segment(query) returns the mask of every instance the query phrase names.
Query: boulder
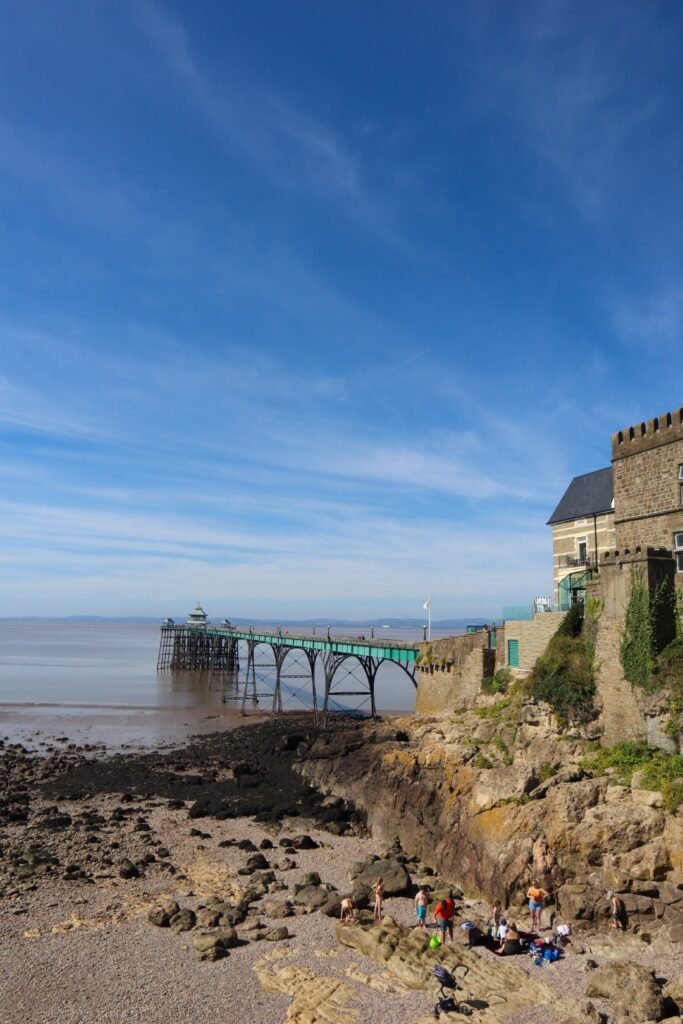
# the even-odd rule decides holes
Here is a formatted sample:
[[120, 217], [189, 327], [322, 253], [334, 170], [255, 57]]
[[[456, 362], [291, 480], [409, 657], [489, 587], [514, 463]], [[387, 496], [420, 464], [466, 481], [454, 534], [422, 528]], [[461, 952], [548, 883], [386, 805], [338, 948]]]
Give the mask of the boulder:
[[367, 867], [379, 859], [377, 856], [373, 856], [364, 860], [352, 861], [349, 866], [348, 873], [348, 878], [352, 881], [361, 875]]
[[168, 900], [149, 910], [148, 921], [158, 927], [169, 927], [171, 918], [179, 912], [179, 905], [174, 901]]
[[269, 868], [269, 864], [264, 854], [259, 852], [249, 857], [246, 863], [246, 868], [252, 872], [258, 870]]
[[320, 875], [316, 872], [308, 872], [301, 876], [298, 882], [294, 883], [293, 889], [295, 893], [310, 886], [319, 886], [321, 883]]
[[125, 858], [121, 863], [119, 871], [120, 877], [124, 879], [130, 879], [139, 877], [141, 873], [140, 871], [129, 859]]
[[228, 926], [223, 926], [214, 934], [219, 938], [225, 949], [233, 948], [239, 945], [239, 938], [235, 928]]
[[292, 838], [287, 845], [295, 850], [311, 850], [319, 848], [319, 845], [311, 836], [303, 834]]
[[320, 912], [327, 917], [335, 918], [340, 916], [341, 910], [341, 906], [342, 896], [338, 892], [330, 896], [325, 903], [320, 906]]
[[280, 927], [268, 929], [264, 932], [262, 937], [266, 940], [272, 942], [285, 940], [290, 937], [288, 930], [284, 925]]
[[251, 933], [259, 930], [263, 927], [260, 921], [256, 918], [254, 918], [245, 920], [241, 927], [241, 932]]
[[327, 903], [330, 898], [330, 893], [325, 889], [320, 886], [308, 886], [295, 893], [293, 900], [296, 905], [303, 908], [309, 912], [318, 909]]
[[265, 917], [278, 919], [288, 917], [292, 915], [292, 908], [288, 901], [282, 900], [266, 900], [261, 904], [260, 911]]
[[196, 925], [196, 918], [195, 913], [191, 910], [186, 908], [180, 910], [169, 919], [170, 928], [176, 932], [181, 932], [190, 930]]
[[196, 912], [196, 926], [204, 928], [212, 928], [217, 926], [221, 920], [222, 914], [213, 907], [201, 907]]
[[195, 954], [198, 960], [205, 961], [214, 962], [228, 955], [228, 953], [219, 936], [215, 934], [201, 934], [193, 936], [193, 945], [195, 950]]
[[673, 1004], [673, 1006], [678, 1013], [683, 1013], [683, 971], [676, 976], [669, 980], [663, 991], [665, 998], [669, 1004]]
[[233, 927], [242, 923], [245, 919], [247, 911], [245, 906], [239, 905], [235, 907], [230, 907], [221, 913], [220, 920], [221, 925]]
[[385, 891], [386, 896], [399, 895], [409, 892], [411, 886], [411, 878], [404, 865], [396, 860], [379, 860], [367, 866], [356, 879], [356, 884], [360, 887], [370, 888], [382, 877]]
[[655, 979], [653, 971], [633, 962], [627, 961], [618, 961], [598, 967], [591, 975], [586, 990], [586, 997], [591, 998], [604, 998], [612, 1001], [619, 1010], [627, 1010], [632, 1021], [647, 1021], [658, 1020], [662, 1017], [665, 1006], [661, 988]]

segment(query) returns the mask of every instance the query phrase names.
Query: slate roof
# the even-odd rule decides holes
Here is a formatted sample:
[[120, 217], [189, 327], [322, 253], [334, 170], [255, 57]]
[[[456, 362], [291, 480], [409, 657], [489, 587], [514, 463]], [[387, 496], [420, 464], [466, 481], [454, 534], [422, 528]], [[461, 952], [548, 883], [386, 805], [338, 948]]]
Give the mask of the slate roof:
[[574, 477], [548, 521], [549, 525], [600, 514], [613, 510], [613, 496], [612, 467], [602, 469]]

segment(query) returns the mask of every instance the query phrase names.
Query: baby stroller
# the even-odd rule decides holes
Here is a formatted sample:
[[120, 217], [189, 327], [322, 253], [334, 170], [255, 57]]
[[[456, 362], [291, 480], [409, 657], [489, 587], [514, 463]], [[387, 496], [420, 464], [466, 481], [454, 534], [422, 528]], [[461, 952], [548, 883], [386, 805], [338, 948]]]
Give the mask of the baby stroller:
[[[434, 1018], [439, 1021], [441, 1013], [457, 1013], [468, 1016], [473, 1013], [472, 1007], [456, 1000], [455, 995], [460, 983], [466, 975], [469, 969], [466, 965], [457, 965], [450, 971], [444, 966], [439, 964], [433, 969], [433, 974], [439, 983], [439, 998], [434, 1007]], [[459, 978], [455, 978], [455, 972], [459, 969], [463, 972]]]

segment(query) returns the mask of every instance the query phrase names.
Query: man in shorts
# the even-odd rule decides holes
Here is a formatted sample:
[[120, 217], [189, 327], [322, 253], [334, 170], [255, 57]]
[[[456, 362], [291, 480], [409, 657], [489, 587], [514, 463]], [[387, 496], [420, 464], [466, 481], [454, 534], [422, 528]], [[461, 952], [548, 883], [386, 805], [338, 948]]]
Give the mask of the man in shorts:
[[441, 941], [445, 944], [447, 941], [447, 933], [452, 943], [453, 937], [453, 921], [455, 910], [455, 905], [451, 895], [438, 901], [434, 910], [435, 923], [440, 930]]
[[415, 898], [415, 904], [417, 920], [417, 927], [423, 930], [426, 928], [426, 913], [429, 900], [429, 889], [425, 886], [421, 886]]

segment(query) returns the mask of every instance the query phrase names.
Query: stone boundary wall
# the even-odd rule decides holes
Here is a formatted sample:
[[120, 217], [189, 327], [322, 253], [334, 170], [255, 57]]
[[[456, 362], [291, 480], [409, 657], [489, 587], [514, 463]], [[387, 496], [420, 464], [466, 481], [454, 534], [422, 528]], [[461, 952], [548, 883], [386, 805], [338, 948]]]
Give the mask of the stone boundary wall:
[[419, 668], [416, 701], [416, 714], [432, 716], [472, 706], [480, 689], [486, 665], [490, 641], [490, 633], [487, 628], [474, 633], [424, 642], [419, 645], [422, 658]]
[[502, 648], [497, 656], [497, 664], [501, 666], [508, 666], [508, 640], [519, 640], [519, 669], [521, 674], [530, 672], [539, 656], [544, 652], [550, 640], [565, 617], [566, 612], [536, 612], [532, 620], [506, 620], [503, 635], [499, 637], [498, 643]]

